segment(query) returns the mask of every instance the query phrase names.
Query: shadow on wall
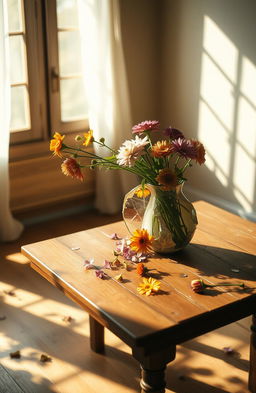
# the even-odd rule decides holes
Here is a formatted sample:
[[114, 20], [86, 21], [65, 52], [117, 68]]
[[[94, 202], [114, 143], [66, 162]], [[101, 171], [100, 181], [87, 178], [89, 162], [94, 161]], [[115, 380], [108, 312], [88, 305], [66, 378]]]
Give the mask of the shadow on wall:
[[[177, 54], [178, 62], [175, 71], [177, 78], [174, 82], [175, 90], [178, 94], [178, 100], [172, 110], [180, 113], [172, 117], [178, 122], [174, 126], [181, 127], [186, 135], [192, 128], [190, 136], [197, 138], [204, 143], [207, 153], [206, 166], [198, 168], [193, 168], [189, 175], [192, 194], [196, 197], [203, 198], [247, 216], [256, 220], [256, 67], [256, 49], [254, 39], [256, 32], [255, 16], [256, 12], [256, 3], [252, 0], [241, 1], [235, 0], [220, 1], [198, 0], [191, 5], [189, 1], [181, 0], [181, 3], [176, 5], [174, 10], [178, 18], [177, 37], [178, 44], [174, 49]], [[184, 113], [189, 114], [184, 120]]]

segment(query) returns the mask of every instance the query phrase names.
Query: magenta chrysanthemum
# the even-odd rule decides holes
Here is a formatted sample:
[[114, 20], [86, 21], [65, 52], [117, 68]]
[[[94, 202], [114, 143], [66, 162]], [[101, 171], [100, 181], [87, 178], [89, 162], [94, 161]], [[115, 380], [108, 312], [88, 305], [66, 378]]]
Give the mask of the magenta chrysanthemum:
[[183, 133], [180, 130], [173, 128], [171, 126], [169, 127], [164, 130], [164, 134], [170, 138], [170, 139], [174, 140], [179, 138], [183, 139], [184, 137]]
[[179, 138], [177, 139], [172, 141], [172, 153], [177, 153], [181, 156], [187, 159], [195, 159], [197, 156], [197, 150], [195, 146], [192, 142], [191, 140], [183, 138]]
[[141, 133], [145, 131], [159, 130], [159, 125], [160, 125], [159, 121], [153, 120], [146, 120], [132, 127], [132, 133]]

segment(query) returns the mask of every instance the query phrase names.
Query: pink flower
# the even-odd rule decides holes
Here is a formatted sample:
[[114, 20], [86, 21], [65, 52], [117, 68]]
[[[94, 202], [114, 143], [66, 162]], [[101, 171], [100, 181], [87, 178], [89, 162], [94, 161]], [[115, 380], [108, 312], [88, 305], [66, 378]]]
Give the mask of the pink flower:
[[94, 259], [89, 259], [91, 260], [86, 260], [84, 261], [84, 265], [83, 265], [85, 270], [95, 269], [93, 268], [95, 268], [94, 263]]
[[121, 240], [121, 236], [120, 238], [117, 233], [112, 233], [109, 237], [113, 240]]
[[202, 281], [204, 280], [198, 279], [194, 280], [192, 280], [191, 283], [191, 288], [195, 293], [199, 293], [203, 292], [203, 290], [208, 286]]
[[158, 130], [160, 125], [159, 121], [153, 120], [146, 120], [132, 127], [132, 133], [141, 133], [145, 131]]
[[176, 139], [180, 138], [183, 139], [184, 137], [183, 133], [177, 129], [173, 128], [171, 126], [167, 128], [163, 131], [165, 135], [169, 137], [171, 139]]
[[197, 149], [195, 145], [193, 144], [191, 140], [183, 138], [179, 138], [172, 141], [172, 153], [177, 153], [181, 156], [185, 158], [196, 159], [197, 155]]
[[96, 277], [102, 279], [106, 278], [108, 276], [101, 270], [96, 270], [95, 273]]
[[133, 262], [142, 262], [147, 260], [147, 258], [149, 255], [144, 253], [144, 254], [140, 252], [139, 253], [131, 249], [129, 244], [129, 240], [127, 239], [122, 239], [121, 241], [117, 242], [117, 248], [116, 250], [119, 255], [123, 256], [126, 260], [130, 260]]
[[81, 181], [83, 181], [83, 174], [82, 174], [80, 166], [75, 159], [71, 158], [66, 158], [62, 164], [61, 165], [61, 169], [64, 175], [73, 177]]
[[112, 266], [110, 261], [106, 260], [104, 262], [103, 269], [111, 269], [112, 271]]

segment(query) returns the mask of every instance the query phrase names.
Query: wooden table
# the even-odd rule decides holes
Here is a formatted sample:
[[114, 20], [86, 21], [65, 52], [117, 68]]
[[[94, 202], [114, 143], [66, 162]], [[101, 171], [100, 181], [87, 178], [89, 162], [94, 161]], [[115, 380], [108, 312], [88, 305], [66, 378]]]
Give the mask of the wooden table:
[[[168, 257], [158, 256], [151, 258], [145, 264], [150, 270], [149, 274], [161, 281], [161, 292], [153, 296], [139, 295], [136, 289], [142, 278], [136, 273], [136, 266], [132, 264], [129, 270], [105, 270], [108, 276], [105, 280], [97, 278], [94, 269], [85, 271], [83, 266], [86, 259], [94, 258], [97, 269], [102, 266], [105, 259], [112, 260], [116, 242], [108, 236], [115, 232], [124, 237], [129, 235], [123, 222], [116, 223], [23, 246], [22, 251], [31, 261], [32, 268], [61, 290], [90, 314], [90, 336], [91, 348], [98, 353], [104, 351], [104, 327], [109, 329], [131, 347], [133, 356], [141, 363], [141, 384], [142, 392], [161, 393], [165, 392], [165, 365], [175, 358], [176, 345], [252, 314], [252, 328], [250, 351], [249, 390], [256, 393], [256, 225], [232, 214], [204, 202], [196, 202], [195, 207], [197, 212], [199, 224], [191, 244], [181, 251]], [[190, 289], [190, 281], [199, 278], [208, 284], [225, 283], [244, 283], [246, 288], [220, 286], [206, 289], [203, 294], [195, 293]], [[113, 278], [119, 273], [123, 273], [124, 281], [120, 282]]]

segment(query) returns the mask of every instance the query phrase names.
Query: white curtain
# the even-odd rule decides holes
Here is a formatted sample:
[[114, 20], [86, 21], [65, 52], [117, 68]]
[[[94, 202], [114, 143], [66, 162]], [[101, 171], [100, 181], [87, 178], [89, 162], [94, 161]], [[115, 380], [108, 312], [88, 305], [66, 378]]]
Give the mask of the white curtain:
[[0, 241], [13, 241], [19, 237], [23, 229], [22, 224], [13, 218], [10, 210], [9, 201], [9, 166], [8, 162], [9, 158], [9, 135], [10, 113], [10, 96], [9, 73], [9, 68], [8, 43], [7, 22], [6, 1], [0, 1]]
[[[130, 105], [127, 82], [121, 36], [119, 0], [79, 0], [79, 15], [82, 40], [83, 66], [85, 85], [88, 99], [90, 128], [94, 131], [95, 139], [104, 137], [108, 146], [118, 149], [124, 141], [132, 138]], [[120, 210], [125, 193], [139, 183], [135, 176], [121, 170], [106, 171], [97, 169], [96, 186], [96, 207], [101, 211], [107, 213], [114, 213]], [[101, 155], [104, 153], [101, 148], [95, 145], [96, 152]]]

